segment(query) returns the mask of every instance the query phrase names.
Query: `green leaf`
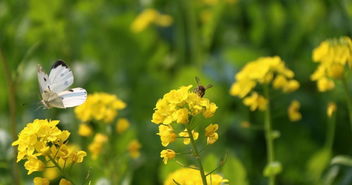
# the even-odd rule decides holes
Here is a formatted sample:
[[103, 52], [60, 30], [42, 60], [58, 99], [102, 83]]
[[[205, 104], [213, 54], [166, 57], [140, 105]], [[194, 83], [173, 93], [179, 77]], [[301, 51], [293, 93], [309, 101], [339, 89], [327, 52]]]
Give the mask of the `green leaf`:
[[229, 180], [229, 184], [234, 185], [248, 185], [247, 175], [246, 170], [245, 168], [241, 162], [236, 156], [232, 154], [228, 154], [227, 159], [222, 169], [223, 177]]
[[331, 156], [331, 151], [328, 149], [324, 148], [322, 149], [321, 149], [314, 154], [313, 155], [308, 162], [308, 167], [307, 165], [308, 170], [308, 174], [307, 174], [310, 179], [315, 182], [319, 180], [324, 170], [325, 170], [329, 163]]
[[352, 166], [352, 158], [351, 156], [339, 155], [337, 156], [335, 156], [331, 161], [331, 165], [338, 164], [336, 165], [341, 165]]

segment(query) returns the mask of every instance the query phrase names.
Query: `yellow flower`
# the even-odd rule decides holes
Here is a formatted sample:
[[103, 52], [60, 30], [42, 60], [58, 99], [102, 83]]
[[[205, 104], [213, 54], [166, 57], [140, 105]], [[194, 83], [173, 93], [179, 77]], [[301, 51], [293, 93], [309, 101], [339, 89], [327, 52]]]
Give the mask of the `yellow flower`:
[[25, 163], [24, 165], [26, 170], [28, 170], [28, 175], [36, 171], [43, 171], [45, 168], [45, 164], [40, 160], [35, 157], [30, 157]]
[[94, 138], [92, 143], [88, 146], [88, 150], [92, 153], [92, 158], [95, 159], [96, 159], [101, 152], [102, 152], [103, 146], [108, 140], [108, 137], [106, 135], [99, 133], [97, 133]]
[[81, 123], [79, 126], [78, 134], [81, 136], [87, 136], [85, 137], [90, 136], [91, 136], [93, 131], [92, 132], [92, 128], [88, 125], [84, 123]]
[[47, 178], [35, 177], [33, 180], [34, 185], [49, 185], [50, 182], [49, 181]]
[[150, 9], [146, 9], [139, 15], [137, 17], [133, 22], [131, 25], [131, 30], [136, 33], [142, 32], [144, 30], [150, 25], [154, 23], [155, 24], [159, 26], [165, 27], [170, 26], [173, 20], [171, 16], [163, 14], [161, 14], [154, 9], [148, 8]]
[[249, 106], [251, 111], [256, 111], [254, 110], [258, 109], [262, 111], [263, 111], [267, 109], [267, 99], [266, 99], [262, 96], [255, 92], [253, 92], [251, 96], [247, 97], [243, 100], [243, 103], [247, 106]]
[[320, 92], [324, 92], [332, 89], [336, 86], [335, 85], [334, 81], [330, 80], [326, 78], [320, 78], [317, 82], [318, 86], [318, 89]]
[[166, 147], [167, 146], [171, 143], [175, 141], [176, 139], [176, 134], [174, 132], [173, 127], [172, 129], [171, 125], [160, 125], [159, 128], [159, 132], [156, 134], [159, 135], [162, 143], [162, 146]]
[[[46, 168], [43, 173], [43, 177], [48, 178], [46, 179], [52, 180], [56, 179], [59, 175], [59, 172], [57, 168]], [[48, 163], [47, 166], [54, 166], [54, 164], [50, 163]]]
[[300, 112], [299, 113], [300, 106], [300, 102], [296, 100], [295, 100], [293, 101], [292, 101], [288, 109], [288, 114], [290, 121], [297, 121], [301, 120], [302, 116]]
[[140, 151], [141, 145], [138, 140], [134, 140], [130, 142], [128, 146], [128, 150], [131, 157], [134, 158], [134, 159], [139, 157], [140, 155]]
[[311, 76], [311, 80], [317, 81], [318, 90], [322, 92], [333, 89], [334, 87], [334, 83], [331, 79], [339, 79], [343, 76], [345, 71], [345, 67], [352, 67], [352, 42], [351, 38], [347, 37], [341, 37], [339, 38], [331, 39], [323, 41], [318, 47], [314, 49], [313, 54], [313, 61], [319, 63], [319, 64], [316, 70]]
[[126, 118], [121, 118], [119, 119], [118, 120], [116, 126], [116, 132], [120, 134], [121, 133], [122, 133], [129, 128], [130, 123], [129, 122]]
[[81, 105], [76, 107], [74, 111], [75, 111], [76, 117], [80, 120], [84, 122], [87, 122], [93, 120], [97, 121], [101, 121], [105, 123], [111, 123], [115, 118], [118, 114], [118, 110], [124, 109], [127, 105], [116, 96], [111, 94], [105, 93], [95, 93], [93, 94], [88, 95], [87, 99], [85, 103]]
[[[191, 140], [189, 137], [190, 137], [186, 128], [185, 130], [179, 133], [179, 136], [184, 137], [183, 142], [186, 146], [187, 145], [190, 144]], [[199, 135], [199, 133], [194, 131], [193, 129], [192, 131], [193, 139], [196, 140], [198, 139]]]
[[168, 93], [164, 95], [162, 99], [158, 100], [155, 109], [152, 120], [153, 123], [159, 124], [163, 123], [164, 124], [169, 124], [174, 123], [185, 124], [189, 122], [189, 117], [194, 116], [200, 114], [207, 118], [212, 117], [216, 110], [217, 110], [217, 106], [213, 103], [209, 101], [209, 99], [201, 97], [192, 91], [189, 90], [193, 87], [190, 85], [188, 86], [183, 86], [176, 90], [172, 90]]
[[[230, 90], [230, 94], [242, 98], [245, 105], [250, 106], [250, 109], [253, 111], [259, 108], [261, 110], [266, 110], [267, 100], [256, 92], [254, 92], [255, 87], [259, 84], [272, 84], [273, 88], [278, 89], [286, 93], [292, 92], [298, 89], [300, 85], [298, 81], [293, 79], [294, 75], [293, 71], [292, 71], [286, 67], [284, 61], [283, 62], [279, 56], [275, 56], [273, 57], [262, 57], [248, 63], [235, 75], [235, 81], [232, 85]], [[251, 96], [247, 96], [251, 93]]]
[[59, 184], [60, 185], [71, 185], [73, 184], [69, 181], [63, 178], [61, 178]]
[[330, 102], [328, 105], [327, 109], [327, 113], [328, 117], [332, 117], [333, 115], [336, 111], [337, 107], [335, 103], [334, 102]]
[[[178, 170], [177, 170], [169, 175], [166, 179], [164, 183], [164, 185], [175, 185], [175, 181], [176, 182], [181, 185], [203, 185], [199, 170], [197, 170], [189, 168], [182, 168]], [[207, 183], [213, 185], [220, 185], [224, 183], [228, 183], [228, 180], [224, 178], [217, 174], [211, 174], [206, 177], [207, 179]]]
[[162, 150], [160, 154], [160, 157], [164, 159], [163, 160], [164, 164], [167, 164], [168, 160], [170, 160], [174, 158], [175, 158], [176, 155], [175, 151], [174, 151], [170, 149], [165, 149], [167, 150]]
[[211, 144], [215, 143], [218, 139], [218, 133], [215, 131], [217, 131], [219, 126], [217, 125], [219, 124], [212, 124], [208, 125], [205, 129], [205, 135], [207, 138], [207, 144]]

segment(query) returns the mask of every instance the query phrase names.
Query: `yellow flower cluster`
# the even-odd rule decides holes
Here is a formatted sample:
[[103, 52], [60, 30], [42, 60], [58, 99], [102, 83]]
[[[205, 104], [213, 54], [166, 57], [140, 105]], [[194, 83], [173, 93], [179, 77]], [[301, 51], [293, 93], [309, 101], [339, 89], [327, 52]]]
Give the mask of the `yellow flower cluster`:
[[[162, 146], [166, 147], [172, 142], [176, 141], [177, 136], [182, 139], [184, 144], [187, 145], [191, 143], [191, 137], [195, 142], [199, 137], [199, 132], [192, 130], [188, 130], [187, 123], [188, 125], [193, 116], [201, 115], [206, 118], [212, 117], [217, 109], [215, 103], [210, 102], [209, 99], [202, 97], [194, 91], [191, 91], [192, 85], [187, 86], [183, 86], [176, 90], [172, 90], [164, 95], [162, 99], [159, 99], [154, 110], [155, 110], [151, 121], [156, 124], [159, 124], [159, 132], [156, 134], [160, 136]], [[218, 138], [218, 134], [216, 132], [218, 128], [218, 124], [210, 124], [206, 129], [207, 144], [211, 144], [215, 143]], [[170, 149], [165, 150], [161, 151], [161, 158], [163, 158], [165, 165], [169, 159], [173, 159], [176, 155], [174, 151]], [[185, 129], [177, 133], [175, 131], [172, 125], [173, 123], [185, 126]]]
[[166, 27], [171, 25], [173, 21], [172, 17], [168, 15], [159, 13], [157, 10], [149, 8], [150, 9], [146, 9], [139, 15], [137, 17], [132, 23], [131, 26], [131, 30], [136, 33], [142, 32], [144, 30], [150, 25], [153, 24], [163, 27]]
[[106, 135], [99, 133], [97, 133], [94, 138], [92, 143], [88, 146], [88, 150], [92, 153], [92, 158], [95, 159], [96, 159], [101, 152], [102, 152], [103, 146], [108, 140], [108, 137]]
[[43, 171], [46, 166], [45, 161], [50, 161], [54, 163], [60, 164], [65, 163], [81, 163], [86, 155], [86, 152], [77, 150], [75, 150], [67, 145], [66, 142], [70, 134], [67, 130], [62, 131], [56, 126], [60, 121], [56, 120], [51, 121], [35, 119], [32, 123], [28, 123], [25, 128], [21, 131], [17, 140], [12, 143], [13, 146], [18, 146], [17, 162], [26, 159], [27, 160], [24, 165], [28, 172], [30, 174], [36, 171]]
[[288, 114], [290, 121], [294, 122], [297, 121], [301, 120], [302, 116], [300, 112], [299, 111], [301, 105], [299, 101], [295, 100], [293, 100], [290, 105], [288, 109]]
[[106, 93], [96, 93], [88, 95], [87, 99], [85, 103], [75, 108], [75, 113], [77, 118], [83, 122], [87, 122], [92, 120], [101, 121], [105, 123], [111, 123], [118, 114], [118, 110], [124, 109], [127, 105], [115, 95], [110, 94]]
[[[165, 183], [164, 181], [164, 185], [173, 185], [177, 184], [175, 182], [180, 185], [203, 185], [199, 170], [188, 168], [181, 168], [172, 173], [167, 177]], [[228, 183], [228, 180], [224, 178], [217, 174], [211, 174], [206, 177], [207, 179], [207, 184], [216, 185], [220, 185], [224, 183]]]
[[345, 66], [352, 67], [352, 42], [351, 38], [347, 37], [341, 37], [336, 39], [331, 39], [323, 41], [318, 47], [314, 49], [313, 54], [313, 61], [320, 63], [318, 67], [315, 71], [311, 76], [311, 80], [316, 81], [317, 85], [319, 91], [324, 92], [333, 89], [335, 86], [333, 79], [340, 79], [344, 74], [345, 70]]
[[[235, 75], [236, 82], [232, 86], [230, 90], [230, 94], [244, 99], [243, 101], [245, 105], [249, 106], [252, 111], [257, 109], [264, 110], [266, 109], [267, 100], [265, 98], [254, 91], [255, 87], [259, 84], [270, 84], [276, 89], [280, 89], [284, 92], [292, 92], [298, 89], [300, 85], [298, 81], [293, 79], [294, 75], [293, 71], [292, 71], [286, 67], [284, 61], [282, 61], [280, 57], [277, 56], [273, 57], [263, 57], [249, 63], [245, 65], [241, 71]], [[247, 95], [252, 92], [252, 95], [248, 97]]]
[[201, 97], [195, 93], [190, 91], [192, 85], [187, 86], [183, 86], [176, 90], [172, 90], [168, 93], [164, 95], [162, 99], [159, 99], [154, 110], [155, 110], [153, 117], [152, 122], [158, 124], [170, 124], [176, 122], [176, 123], [185, 124], [189, 122], [189, 117], [201, 114], [206, 118], [209, 118], [213, 116], [217, 108], [215, 104], [209, 101], [209, 99]]
[[125, 118], [122, 118], [118, 119], [118, 120], [115, 127], [117, 133], [121, 134], [122, 133], [128, 129], [130, 125], [129, 121]]

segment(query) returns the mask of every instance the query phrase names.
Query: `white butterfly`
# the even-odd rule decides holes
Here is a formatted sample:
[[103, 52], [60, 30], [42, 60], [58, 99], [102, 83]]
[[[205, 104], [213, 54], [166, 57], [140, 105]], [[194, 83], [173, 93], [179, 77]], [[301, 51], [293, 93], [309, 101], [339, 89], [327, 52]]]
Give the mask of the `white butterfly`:
[[54, 63], [48, 76], [46, 73], [45, 73], [40, 65], [38, 65], [38, 79], [42, 98], [41, 102], [47, 109], [55, 107], [58, 108], [65, 108], [77, 106], [85, 102], [87, 98], [87, 91], [82, 88], [75, 88], [68, 90], [64, 90], [71, 86], [74, 80], [73, 74], [69, 67], [63, 62], [63, 61], [59, 60]]

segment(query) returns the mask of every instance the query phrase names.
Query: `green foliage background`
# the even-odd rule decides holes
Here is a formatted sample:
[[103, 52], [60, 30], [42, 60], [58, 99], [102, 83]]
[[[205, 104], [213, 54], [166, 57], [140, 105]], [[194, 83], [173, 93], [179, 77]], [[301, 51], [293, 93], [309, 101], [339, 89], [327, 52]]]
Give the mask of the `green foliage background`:
[[[131, 167], [131, 184], [155, 185], [161, 183], [168, 173], [180, 167], [174, 163], [164, 166], [158, 154], [162, 148], [157, 133], [157, 126], [150, 122], [156, 101], [169, 91], [182, 85], [195, 84], [194, 77], [199, 76], [203, 84], [211, 83], [215, 86], [207, 91], [206, 96], [220, 107], [212, 120], [220, 125], [220, 138], [218, 142], [207, 149], [205, 158], [207, 169], [216, 168], [218, 160], [227, 154], [227, 163], [218, 173], [231, 180], [230, 184], [239, 185], [252, 184], [257, 185], [266, 184], [266, 180], [262, 175], [266, 157], [265, 143], [263, 132], [259, 129], [263, 124], [263, 114], [250, 111], [243, 106], [240, 99], [229, 95], [229, 89], [234, 80], [234, 75], [244, 64], [261, 56], [280, 56], [295, 73], [302, 86], [296, 93], [284, 94], [278, 92], [273, 95], [273, 117], [274, 129], [280, 131], [281, 137], [275, 141], [277, 158], [283, 165], [283, 171], [278, 177], [278, 184], [289, 185], [301, 184], [306, 185], [315, 184], [322, 174], [328, 174], [330, 167], [325, 168], [329, 163], [330, 157], [338, 154], [351, 155], [351, 130], [348, 124], [347, 110], [343, 94], [339, 83], [335, 91], [326, 93], [318, 93], [315, 85], [309, 78], [316, 66], [311, 60], [312, 50], [322, 41], [328, 38], [352, 34], [352, 0], [266, 0], [240, 0], [232, 4], [222, 1], [214, 5], [206, 5], [202, 0], [142, 0], [138, 1], [120, 0], [72, 0], [53, 0], [47, 1], [35, 0], [21, 1], [1, 0], [0, 5], [0, 48], [16, 81], [17, 114], [18, 132], [29, 122], [36, 118], [60, 119], [72, 133], [79, 123], [74, 117], [72, 109], [62, 110], [55, 109], [47, 110], [38, 109], [40, 97], [36, 77], [36, 65], [40, 64], [47, 70], [56, 59], [63, 59], [72, 67], [75, 77], [75, 86], [85, 87], [89, 92], [106, 92], [116, 94], [127, 103], [127, 107], [121, 114], [132, 122], [134, 132], [142, 145], [142, 158], [137, 165]], [[174, 21], [170, 27], [160, 27], [152, 25], [140, 33], [131, 32], [130, 24], [144, 8], [153, 8], [163, 13], [171, 15]], [[327, 118], [324, 112], [328, 101], [336, 101], [338, 105], [336, 137], [332, 153], [324, 151]], [[1, 142], [0, 167], [0, 184], [11, 184], [11, 168], [10, 142]], [[3, 75], [0, 77], [0, 128], [9, 132], [8, 86]], [[288, 121], [286, 110], [292, 99], [298, 99], [302, 104], [303, 119], [295, 124]], [[334, 183], [343, 185], [352, 184], [352, 169], [340, 165]], [[31, 181], [33, 177], [25, 175], [23, 164], [19, 164], [22, 182]], [[213, 16], [207, 21], [202, 23], [200, 14], [205, 10], [211, 12]], [[242, 121], [251, 121], [252, 127], [247, 129], [240, 126]], [[96, 179], [100, 175], [96, 172]]]

